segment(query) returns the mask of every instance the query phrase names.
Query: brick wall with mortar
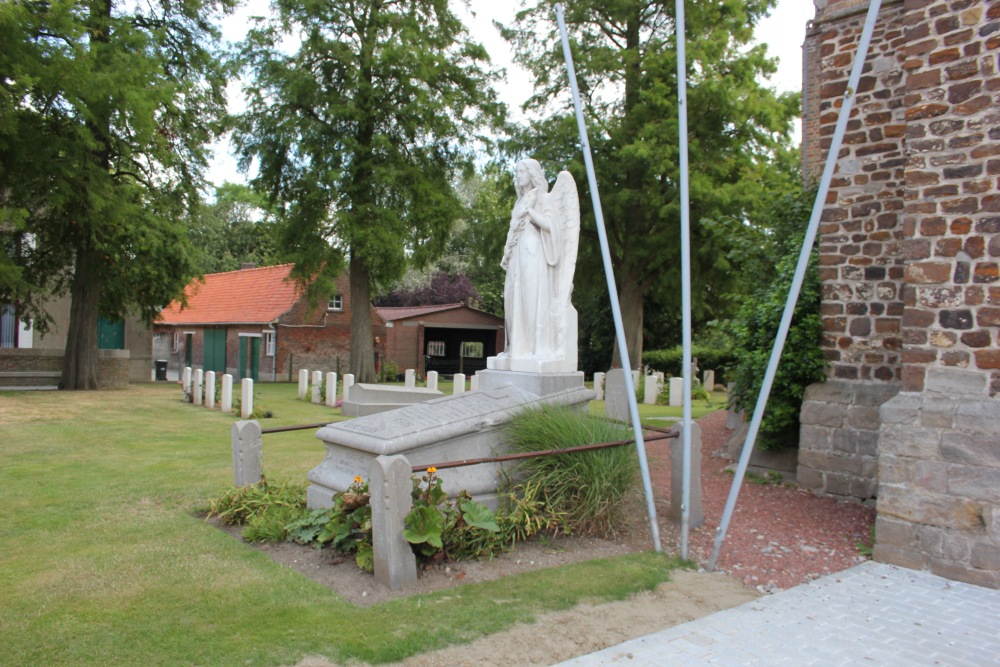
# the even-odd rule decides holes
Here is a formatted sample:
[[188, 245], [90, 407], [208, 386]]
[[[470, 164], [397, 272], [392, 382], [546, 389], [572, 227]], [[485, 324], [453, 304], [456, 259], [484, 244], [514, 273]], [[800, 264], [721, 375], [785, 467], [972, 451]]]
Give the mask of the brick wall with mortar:
[[[877, 446], [879, 430], [877, 408], [898, 392], [901, 372], [903, 302], [902, 297], [906, 155], [905, 5], [901, 0], [884, 2], [858, 87], [819, 229], [820, 277], [823, 282], [821, 312], [824, 328], [822, 346], [829, 365], [827, 382], [807, 388], [801, 415], [802, 428], [797, 479], [802, 486], [820, 493], [872, 502], [876, 495]], [[818, 179], [831, 144], [869, 3], [857, 0], [817, 1], [817, 16], [809, 27], [804, 47], [804, 167], [808, 179]]]
[[[824, 344], [832, 366], [827, 384], [810, 388], [803, 409], [803, 444], [799, 475], [819, 491], [865, 497], [864, 471], [870, 468], [871, 428], [856, 428], [878, 403], [876, 559], [1000, 588], [1000, 287], [1000, 194], [1000, 3], [974, 0], [907, 0], [884, 3], [867, 72], [875, 79], [859, 86], [855, 118], [863, 123], [847, 132], [867, 133], [840, 153], [841, 167], [828, 198], [820, 240], [824, 279], [824, 317], [830, 320]], [[868, 2], [816, 0], [817, 16], [810, 38], [823, 42], [805, 50], [826, 82], [840, 75], [836, 52], [853, 41]], [[810, 96], [808, 83], [804, 156], [806, 166], [823, 150], [823, 95]], [[866, 298], [863, 281], [844, 274], [854, 258], [872, 258], [864, 267], [886, 267], [886, 276]], [[879, 173], [883, 184], [869, 201], [856, 177], [880, 159], [870, 179]], [[840, 464], [851, 464], [859, 479], [845, 479]], [[880, 74], [872, 59], [892, 57]], [[845, 243], [859, 246], [858, 252], [844, 253]], [[868, 105], [883, 100], [885, 112]], [[898, 296], [886, 299], [892, 286]]]

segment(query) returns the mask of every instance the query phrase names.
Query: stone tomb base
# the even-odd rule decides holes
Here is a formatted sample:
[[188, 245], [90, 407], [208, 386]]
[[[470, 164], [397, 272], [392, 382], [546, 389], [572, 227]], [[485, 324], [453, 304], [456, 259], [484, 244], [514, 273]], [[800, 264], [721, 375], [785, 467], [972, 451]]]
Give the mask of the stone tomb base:
[[[405, 455], [411, 465], [426, 465], [458, 460], [495, 456], [504, 450], [500, 427], [521, 410], [548, 404], [575, 406], [587, 404], [595, 395], [583, 385], [583, 373], [534, 374], [493, 371], [480, 372], [480, 390], [446, 397], [326, 426], [316, 433], [326, 447], [325, 460], [308, 474], [307, 503], [310, 509], [332, 507], [332, 494], [348, 489], [356, 475], [367, 479], [370, 462], [380, 455]], [[445, 491], [451, 496], [465, 489], [476, 499], [494, 506], [501, 463], [492, 463], [439, 470]]]
[[342, 411], [344, 415], [356, 417], [375, 414], [443, 397], [444, 393], [436, 389], [373, 384], [358, 383], [351, 386], [349, 393], [349, 399], [344, 401], [342, 405]]

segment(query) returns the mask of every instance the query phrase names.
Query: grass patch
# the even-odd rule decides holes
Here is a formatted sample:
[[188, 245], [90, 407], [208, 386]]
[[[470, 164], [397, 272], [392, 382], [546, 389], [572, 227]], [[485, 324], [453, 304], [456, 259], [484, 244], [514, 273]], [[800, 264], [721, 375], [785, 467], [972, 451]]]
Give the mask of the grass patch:
[[[330, 591], [226, 535], [193, 514], [232, 482], [230, 430], [235, 417], [184, 403], [177, 384], [149, 384], [116, 391], [72, 392], [5, 392], [0, 398], [0, 478], [0, 654], [5, 664], [59, 666], [129, 664], [228, 666], [293, 664], [309, 653], [343, 662], [353, 658], [380, 663], [471, 639], [529, 621], [539, 614], [586, 601], [617, 600], [663, 582], [677, 562], [652, 553], [534, 572], [486, 584], [463, 586], [431, 595], [357, 608]], [[313, 430], [264, 435], [264, 469], [272, 479], [301, 480], [324, 456]], [[258, 384], [258, 399], [276, 414], [263, 427], [340, 420], [339, 411], [298, 400], [295, 384]]]

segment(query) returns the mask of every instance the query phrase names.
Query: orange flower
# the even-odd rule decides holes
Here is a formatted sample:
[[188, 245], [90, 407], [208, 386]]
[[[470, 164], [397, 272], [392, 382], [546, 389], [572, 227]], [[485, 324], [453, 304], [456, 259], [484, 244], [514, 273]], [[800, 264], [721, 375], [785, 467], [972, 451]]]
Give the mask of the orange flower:
[[434, 474], [437, 472], [437, 468], [433, 466], [427, 468], [427, 472], [430, 474]]
[[355, 484], [360, 485], [363, 483], [363, 478], [360, 476], [356, 476], [353, 478]]

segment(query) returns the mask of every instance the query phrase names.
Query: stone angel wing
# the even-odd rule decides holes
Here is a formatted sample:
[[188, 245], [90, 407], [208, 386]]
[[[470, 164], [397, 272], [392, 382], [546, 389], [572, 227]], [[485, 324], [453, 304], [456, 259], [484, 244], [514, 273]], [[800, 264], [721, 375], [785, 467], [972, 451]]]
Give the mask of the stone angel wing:
[[[561, 254], [561, 259], [555, 269], [551, 286], [551, 299], [554, 322], [554, 348], [560, 356], [566, 351], [567, 322], [566, 318], [572, 308], [571, 298], [579, 241], [580, 219], [580, 210], [578, 194], [575, 181], [569, 172], [563, 170], [557, 177], [556, 181], [546, 199], [546, 214], [551, 223], [558, 227], [558, 237], [560, 246], [556, 251]], [[571, 328], [575, 331], [575, 311], [573, 311]], [[574, 348], [576, 341], [572, 340]]]
[[546, 212], [550, 220], [558, 226], [561, 247], [557, 250], [561, 255], [556, 280], [554, 302], [569, 308], [573, 284], [579, 242], [580, 220], [580, 208], [577, 187], [571, 174], [566, 171], [561, 171], [547, 197]]

